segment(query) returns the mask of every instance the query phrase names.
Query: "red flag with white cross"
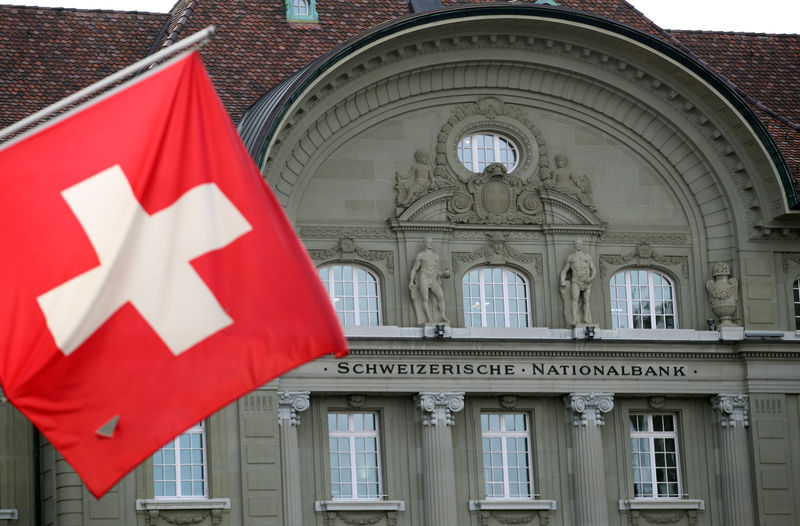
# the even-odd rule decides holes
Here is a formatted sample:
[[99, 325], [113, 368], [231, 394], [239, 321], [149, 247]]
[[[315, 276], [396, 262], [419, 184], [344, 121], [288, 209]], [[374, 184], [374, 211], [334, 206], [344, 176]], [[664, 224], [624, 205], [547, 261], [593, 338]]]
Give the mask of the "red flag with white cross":
[[36, 133], [0, 150], [0, 246], [4, 247], [0, 267], [0, 380], [8, 400], [36, 425], [98, 496], [174, 436], [240, 396], [300, 364], [329, 353], [346, 355], [346, 342], [330, 302], [303, 247], [238, 136], [195, 51]]

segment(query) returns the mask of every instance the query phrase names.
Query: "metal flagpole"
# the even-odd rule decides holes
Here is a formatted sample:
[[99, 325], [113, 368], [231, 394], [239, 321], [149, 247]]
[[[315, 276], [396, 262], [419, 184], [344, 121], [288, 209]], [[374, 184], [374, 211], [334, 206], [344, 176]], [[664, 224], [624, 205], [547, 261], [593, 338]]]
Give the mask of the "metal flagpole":
[[[151, 67], [165, 58], [172, 57], [163, 67], [183, 56], [173, 56], [193, 46], [200, 47], [212, 39], [216, 28], [212, 25], [127, 67], [35, 113], [0, 131], [0, 143], [5, 138], [18, 132], [80, 101], [113, 85], [117, 82]], [[126, 83], [100, 97], [91, 100], [54, 119], [48, 120], [12, 140], [0, 145], [0, 149], [4, 148], [77, 111], [104, 98], [121, 89], [128, 87], [131, 83]], [[148, 74], [158, 70], [153, 68]]]

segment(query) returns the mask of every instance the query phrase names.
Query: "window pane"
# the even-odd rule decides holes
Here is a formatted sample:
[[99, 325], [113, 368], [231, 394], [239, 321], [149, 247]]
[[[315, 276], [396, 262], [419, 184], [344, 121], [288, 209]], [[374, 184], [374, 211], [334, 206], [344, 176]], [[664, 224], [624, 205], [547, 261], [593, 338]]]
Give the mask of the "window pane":
[[668, 277], [653, 271], [638, 269], [621, 271], [614, 275], [609, 282], [610, 288], [610, 303], [612, 323], [612, 328], [661, 329], [672, 329], [677, 328], [673, 284]]

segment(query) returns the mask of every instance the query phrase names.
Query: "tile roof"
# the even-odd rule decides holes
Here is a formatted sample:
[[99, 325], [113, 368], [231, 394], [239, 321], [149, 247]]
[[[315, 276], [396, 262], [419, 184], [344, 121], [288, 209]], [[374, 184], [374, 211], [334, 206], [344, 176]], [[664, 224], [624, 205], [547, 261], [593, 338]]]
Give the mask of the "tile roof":
[[[247, 108], [274, 87], [332, 48], [382, 23], [410, 13], [408, 0], [318, 0], [319, 23], [286, 22], [284, 0], [178, 0], [169, 14], [162, 14], [0, 6], [0, 127], [5, 126], [153, 52], [169, 40], [174, 41], [213, 24], [217, 26], [216, 38], [202, 50], [205, 64], [234, 122], [239, 122]], [[630, 26], [693, 54], [733, 84], [763, 121], [800, 181], [800, 102], [797, 98], [800, 60], [800, 36], [662, 30], [625, 0], [559, 0], [560, 8], [580, 10]], [[444, 7], [467, 4], [496, 3], [492, 0], [441, 0]]]
[[671, 30], [672, 34], [708, 66], [728, 80], [764, 123], [783, 154], [796, 181], [800, 182], [800, 35], [781, 35], [757, 33], [741, 33], [698, 31], [681, 31]]
[[73, 93], [146, 56], [166, 20], [165, 14], [67, 9], [61, 8], [53, 9], [12, 6], [0, 6], [0, 129], [5, 127]]

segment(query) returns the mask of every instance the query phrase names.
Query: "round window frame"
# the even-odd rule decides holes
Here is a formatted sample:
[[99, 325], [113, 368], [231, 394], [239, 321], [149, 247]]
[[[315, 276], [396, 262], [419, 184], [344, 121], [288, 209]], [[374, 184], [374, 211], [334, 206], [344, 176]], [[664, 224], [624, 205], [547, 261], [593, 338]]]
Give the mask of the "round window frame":
[[468, 103], [457, 109], [440, 131], [437, 141], [436, 176], [454, 176], [464, 185], [473, 178], [477, 172], [472, 172], [463, 165], [458, 157], [458, 145], [462, 137], [481, 132], [496, 133], [511, 139], [518, 149], [518, 163], [512, 174], [526, 184], [532, 182], [541, 173], [549, 169], [549, 162], [547, 154], [547, 147], [542, 132], [526, 118], [516, 118], [521, 111], [506, 103], [502, 114], [481, 112], [479, 103]]

